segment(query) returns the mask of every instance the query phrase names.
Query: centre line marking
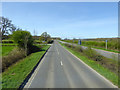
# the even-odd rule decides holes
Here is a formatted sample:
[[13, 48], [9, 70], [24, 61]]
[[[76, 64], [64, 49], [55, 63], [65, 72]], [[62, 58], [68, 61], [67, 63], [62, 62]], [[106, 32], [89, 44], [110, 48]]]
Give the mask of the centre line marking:
[[63, 64], [61, 60], [61, 62], [61, 67]]

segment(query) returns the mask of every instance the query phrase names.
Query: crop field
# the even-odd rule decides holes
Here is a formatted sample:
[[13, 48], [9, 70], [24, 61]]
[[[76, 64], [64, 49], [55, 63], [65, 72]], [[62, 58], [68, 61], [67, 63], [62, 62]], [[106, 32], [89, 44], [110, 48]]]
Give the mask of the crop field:
[[5, 56], [9, 54], [15, 47], [13, 46], [2, 46], [2, 56]]

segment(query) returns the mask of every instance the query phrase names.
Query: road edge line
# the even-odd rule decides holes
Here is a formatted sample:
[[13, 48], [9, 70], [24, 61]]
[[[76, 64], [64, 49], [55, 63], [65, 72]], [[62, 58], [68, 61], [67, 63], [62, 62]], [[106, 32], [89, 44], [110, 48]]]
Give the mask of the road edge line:
[[73, 54], [61, 45], [64, 49], [76, 58], [78, 59], [76, 60], [79, 60], [81, 62], [90, 69], [98, 75], [109, 83], [113, 85], [112, 86], [115, 88], [117, 88], [119, 87], [115, 85], [110, 81], [100, 74], [95, 70], [84, 62], [79, 58]]
[[[52, 45], [51, 45], [42, 56], [40, 59], [31, 71], [26, 77], [19, 87], [19, 89], [23, 89], [29, 80], [36, 71], [38, 66], [39, 66], [40, 62], [44, 60], [44, 57], [47, 53], [49, 49]], [[27, 86], [27, 88], [28, 88], [28, 87]]]

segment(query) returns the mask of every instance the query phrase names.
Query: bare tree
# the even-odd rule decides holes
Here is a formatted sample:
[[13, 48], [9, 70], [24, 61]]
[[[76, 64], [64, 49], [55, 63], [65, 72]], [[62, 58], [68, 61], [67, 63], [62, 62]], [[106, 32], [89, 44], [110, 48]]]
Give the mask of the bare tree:
[[18, 29], [12, 24], [11, 25], [9, 29], [10, 32], [12, 33]]
[[7, 18], [1, 17], [0, 18], [0, 32], [3, 37], [5, 34], [9, 34], [9, 32], [14, 33], [12, 32], [16, 30], [16, 27], [12, 24], [11, 23], [12, 21]]
[[11, 25], [11, 20], [7, 19], [8, 18], [1, 17], [0, 27], [2, 35], [3, 37], [4, 34], [8, 34], [9, 29]]

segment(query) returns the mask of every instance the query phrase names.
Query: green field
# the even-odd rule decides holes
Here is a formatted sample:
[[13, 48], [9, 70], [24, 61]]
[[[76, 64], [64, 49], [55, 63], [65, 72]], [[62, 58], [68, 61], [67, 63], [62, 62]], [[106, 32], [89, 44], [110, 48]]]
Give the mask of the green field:
[[[112, 52], [119, 53], [120, 52], [119, 49], [120, 48], [119, 44], [120, 42], [118, 42], [118, 39], [114, 38], [116, 39], [112, 38], [107, 39], [108, 40], [107, 46], [107, 50], [106, 48], [106, 44], [105, 40], [107, 40], [103, 38], [104, 39], [99, 39], [87, 40], [83, 40], [81, 41], [82, 43], [81, 47], [82, 46], [89, 46], [93, 48], [100, 49]], [[73, 43], [78, 44], [78, 40], [74, 40], [74, 43], [73, 40], [62, 40], [69, 43]]]
[[5, 56], [9, 54], [15, 47], [16, 46], [2, 46], [2, 56]]
[[113, 84], [118, 85], [118, 76], [117, 75], [106, 68], [105, 68], [101, 65], [92, 60], [85, 56], [83, 54], [72, 49], [67, 47], [63, 44], [60, 44], [72, 53], [83, 61], [88, 65], [91, 67], [99, 73], [112, 82]]
[[2, 43], [14, 43], [14, 40], [2, 40]]
[[13, 43], [2, 43], [2, 46], [17, 46], [17, 44]]
[[47, 45], [43, 47], [42, 50], [42, 51], [34, 53], [33, 53], [25, 58], [19, 61], [15, 64], [14, 64], [8, 68], [5, 72], [2, 73], [2, 88], [18, 88], [24, 80], [26, 77], [31, 71], [38, 62], [43, 55], [50, 46]]

